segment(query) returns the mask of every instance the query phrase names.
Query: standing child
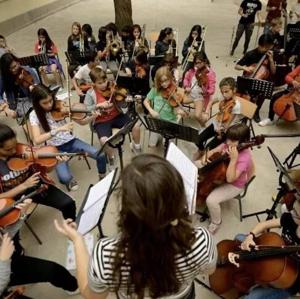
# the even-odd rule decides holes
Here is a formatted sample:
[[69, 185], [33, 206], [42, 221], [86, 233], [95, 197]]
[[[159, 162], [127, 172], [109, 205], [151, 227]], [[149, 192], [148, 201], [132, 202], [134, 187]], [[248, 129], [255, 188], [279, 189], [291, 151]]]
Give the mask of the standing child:
[[250, 149], [245, 149], [238, 152], [237, 148], [239, 144], [249, 141], [250, 137], [250, 128], [244, 124], [236, 124], [228, 129], [226, 133], [226, 142], [221, 144], [216, 148], [208, 152], [202, 159], [202, 163], [206, 164], [211, 156], [216, 153], [228, 153], [230, 160], [226, 173], [226, 182], [212, 191], [207, 197], [206, 202], [210, 216], [210, 223], [208, 229], [213, 235], [217, 231], [220, 226], [222, 221], [221, 214], [221, 203], [229, 200], [240, 194], [243, 189], [254, 173], [254, 165]]

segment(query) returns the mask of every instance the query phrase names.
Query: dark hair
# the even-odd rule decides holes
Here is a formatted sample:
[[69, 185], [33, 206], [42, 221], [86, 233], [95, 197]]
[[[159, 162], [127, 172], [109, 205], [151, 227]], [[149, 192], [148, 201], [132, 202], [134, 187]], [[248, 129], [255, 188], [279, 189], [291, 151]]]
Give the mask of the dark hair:
[[0, 35], [0, 39], [4, 39], [5, 41], [5, 37], [2, 35]]
[[[46, 51], [49, 51], [54, 43], [53, 42], [49, 36], [48, 32], [44, 28], [40, 28], [39, 30], [38, 28], [37, 35], [39, 36], [41, 35], [45, 37], [46, 47]], [[41, 44], [40, 40], [38, 41], [39, 45]]]
[[138, 24], [134, 24], [132, 27], [131, 34], [133, 38], [133, 31], [136, 29], [138, 29], [140, 33], [139, 39], [141, 36], [142, 30], [140, 25]]
[[86, 34], [87, 32], [87, 37], [92, 37], [93, 33], [93, 32], [92, 28], [90, 24], [84, 24], [82, 27], [82, 32], [83, 30]]
[[210, 62], [205, 52], [198, 52], [196, 53], [195, 54], [193, 60], [193, 64], [197, 63], [196, 62], [196, 60], [200, 60], [204, 62], [209, 66], [210, 66]]
[[197, 31], [198, 35], [196, 39], [197, 41], [201, 41], [203, 39], [201, 38], [202, 32], [202, 26], [200, 25], [194, 25], [191, 30], [188, 38], [188, 45], [190, 46], [192, 43], [194, 39], [193, 40], [192, 33], [193, 31]]
[[[120, 287], [122, 280], [121, 268], [130, 264], [130, 272], [127, 284], [128, 293], [135, 293], [139, 299], [144, 298], [145, 289], [147, 289], [151, 298], [156, 298], [178, 292], [180, 285], [176, 274], [177, 270], [174, 257], [178, 254], [185, 254], [191, 247], [195, 239], [195, 234], [190, 222], [182, 177], [174, 167], [166, 159], [150, 154], [144, 154], [133, 158], [131, 164], [127, 165], [122, 173], [121, 204], [120, 218], [118, 224], [120, 231], [120, 239], [117, 245], [117, 252], [113, 268], [114, 278], [117, 282], [116, 293]], [[170, 224], [175, 219], [176, 225]]]
[[270, 34], [263, 34], [259, 37], [258, 44], [260, 46], [266, 46], [273, 45], [274, 43], [274, 37]]
[[17, 57], [14, 55], [10, 53], [4, 53], [0, 59], [0, 65], [1, 75], [3, 82], [3, 86], [4, 90], [6, 93], [10, 92], [14, 92], [14, 86], [15, 78], [11, 72], [10, 70], [10, 66], [14, 61], [18, 62], [19, 61]]
[[9, 140], [13, 138], [16, 138], [16, 133], [8, 126], [4, 124], [0, 123], [0, 147], [2, 148], [4, 144], [7, 140]]
[[135, 58], [138, 63], [138, 64], [142, 65], [143, 63], [143, 65], [148, 64], [148, 57], [146, 52], [142, 49], [140, 51], [139, 49], [136, 53], [136, 54]]
[[224, 86], [229, 86], [233, 91], [236, 87], [236, 80], [232, 77], [226, 77], [222, 79], [219, 84], [219, 88], [223, 87]]
[[115, 23], [111, 22], [109, 23], [105, 26], [108, 31], [112, 31], [114, 36], [116, 36], [116, 35], [118, 32], [117, 25], [116, 27]]
[[33, 108], [42, 127], [45, 132], [50, 132], [51, 129], [48, 122], [46, 118], [46, 113], [40, 104], [40, 101], [45, 99], [49, 96], [53, 96], [50, 90], [46, 87], [42, 85], [36, 85], [33, 89], [31, 94], [32, 100]]
[[229, 127], [226, 133], [226, 139], [231, 139], [229, 140], [237, 141], [240, 143], [245, 142], [250, 140], [250, 129], [246, 124], [242, 123], [238, 123]]
[[85, 55], [85, 58], [87, 63], [91, 62], [95, 62], [95, 58], [97, 57], [97, 52], [88, 51]]
[[91, 79], [91, 80], [94, 84], [97, 80], [102, 80], [107, 79], [107, 76], [105, 70], [104, 72], [101, 68], [95, 67], [97, 68], [93, 68], [90, 72], [89, 75]]
[[104, 41], [105, 43], [106, 39], [106, 35], [107, 29], [105, 26], [101, 26], [98, 31], [98, 37], [99, 41]]
[[163, 41], [167, 35], [171, 34], [173, 31], [173, 29], [169, 27], [165, 27], [167, 28], [162, 29], [160, 32], [158, 39], [158, 41]]

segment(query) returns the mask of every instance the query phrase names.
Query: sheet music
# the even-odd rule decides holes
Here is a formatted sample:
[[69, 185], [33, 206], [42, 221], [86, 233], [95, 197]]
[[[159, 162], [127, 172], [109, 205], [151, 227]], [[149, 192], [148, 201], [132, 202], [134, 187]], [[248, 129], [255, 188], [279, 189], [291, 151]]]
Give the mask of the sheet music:
[[115, 170], [111, 172], [104, 178], [99, 182], [92, 187], [90, 189], [89, 195], [83, 210], [84, 212], [90, 208], [94, 203], [102, 198], [107, 196], [107, 194], [109, 191], [113, 178], [114, 178]]
[[173, 143], [170, 143], [166, 157], [166, 158], [178, 171], [181, 175], [183, 179], [187, 200], [190, 214], [195, 213], [196, 197], [197, 193], [197, 187], [198, 169], [190, 159]]

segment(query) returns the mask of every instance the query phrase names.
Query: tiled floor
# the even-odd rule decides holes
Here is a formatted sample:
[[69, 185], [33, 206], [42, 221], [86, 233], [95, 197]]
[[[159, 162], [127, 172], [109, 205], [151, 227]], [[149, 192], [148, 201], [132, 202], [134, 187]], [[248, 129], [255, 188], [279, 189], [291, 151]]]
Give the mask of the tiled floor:
[[[207, 26], [206, 43], [206, 49], [212, 65], [216, 72], [218, 81], [225, 76], [234, 76], [238, 74], [233, 68], [233, 61], [238, 59], [241, 55], [241, 46], [237, 49], [235, 58], [228, 56], [230, 41], [233, 29], [238, 19], [236, 14], [238, 6], [230, 0], [216, 0], [212, 2], [208, 0], [173, 1], [159, 0], [133, 0], [133, 14], [135, 22], [147, 25], [146, 30], [148, 34], [152, 30], [158, 31], [161, 27], [170, 26], [179, 29], [179, 45], [181, 46], [192, 25], [199, 23]], [[60, 59], [64, 62], [63, 52], [66, 48], [67, 38], [70, 33], [72, 22], [90, 23], [93, 27], [96, 35], [98, 28], [114, 19], [113, 1], [84, 0], [79, 3], [33, 24], [9, 36], [8, 41], [9, 45], [15, 48], [19, 56], [32, 54], [38, 28], [45, 27], [60, 50]], [[282, 161], [299, 143], [300, 138], [271, 139], [266, 140], [260, 149], [254, 148], [253, 153], [256, 164], [256, 179], [251, 185], [247, 195], [243, 202], [244, 211], [248, 213], [268, 208], [272, 205], [271, 196], [276, 193], [278, 178], [274, 165], [267, 150], [267, 146], [271, 147]], [[66, 255], [66, 240], [55, 231], [53, 225], [53, 218], [62, 218], [56, 211], [39, 206], [30, 221], [41, 237], [44, 244], [40, 247], [28, 232], [26, 228], [22, 231], [23, 241], [27, 254], [65, 263]], [[223, 225], [215, 237], [217, 241], [226, 238], [233, 238], [237, 232], [248, 232], [257, 221], [253, 218], [249, 218], [240, 223], [238, 216], [238, 203], [233, 201], [222, 205]], [[97, 182], [97, 177], [94, 163], [91, 160], [92, 170], [88, 170], [84, 161], [78, 161], [74, 159], [71, 163], [74, 174], [80, 185], [80, 189], [72, 194], [79, 207], [89, 184]], [[68, 297], [64, 292], [47, 284], [28, 286], [28, 294], [34, 298], [52, 299]], [[292, 123], [288, 124], [280, 122], [277, 126], [262, 128], [254, 125], [256, 134], [283, 134], [300, 132], [300, 123]], [[118, 204], [114, 196], [110, 201], [104, 218], [103, 227], [105, 234], [112, 235], [116, 230], [116, 224]], [[76, 126], [75, 134], [90, 143], [90, 135], [89, 128]], [[162, 147], [151, 151], [147, 146], [148, 131], [143, 133], [143, 151], [150, 152], [162, 153]], [[197, 298], [216, 298], [203, 288], [197, 286]], [[190, 156], [195, 147], [190, 144], [179, 142], [179, 147]], [[20, 138], [23, 139], [23, 133], [12, 120], [2, 119], [2, 121], [15, 127]], [[124, 149], [125, 162], [130, 161], [131, 155], [127, 140]], [[268, 103], [265, 104], [262, 110], [262, 116], [266, 116]], [[256, 38], [256, 30], [253, 36], [252, 43]], [[79, 295], [72, 298], [80, 298]]]

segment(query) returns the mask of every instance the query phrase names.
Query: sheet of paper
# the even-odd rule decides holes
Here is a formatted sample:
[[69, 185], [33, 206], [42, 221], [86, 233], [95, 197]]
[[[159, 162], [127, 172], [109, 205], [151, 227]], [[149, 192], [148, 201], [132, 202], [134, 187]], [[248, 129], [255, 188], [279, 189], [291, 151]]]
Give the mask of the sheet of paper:
[[[69, 271], [77, 269], [76, 268], [76, 262], [75, 257], [74, 246], [72, 241], [68, 240], [67, 250], [66, 267]], [[90, 255], [91, 255], [93, 250], [94, 244], [94, 236], [91, 234], [87, 234], [84, 236], [84, 240], [87, 246], [87, 247], [89, 254]]]
[[96, 201], [98, 201], [103, 198], [105, 200], [110, 188], [111, 184], [113, 180], [114, 176], [116, 170], [114, 170], [111, 172], [104, 178], [99, 182], [92, 187], [90, 189], [89, 195], [83, 210], [84, 211], [88, 210]]
[[195, 212], [195, 207], [197, 191], [197, 185], [198, 169], [190, 159], [173, 143], [170, 143], [166, 157], [166, 158], [178, 171], [181, 175], [183, 179], [186, 194], [188, 203], [189, 212], [192, 214]]
[[83, 235], [84, 235], [90, 231], [98, 224], [100, 216], [102, 213], [105, 202], [107, 198], [108, 197], [102, 197], [102, 199], [96, 202], [88, 209], [83, 212], [80, 218], [80, 221], [78, 225], [78, 231]]

